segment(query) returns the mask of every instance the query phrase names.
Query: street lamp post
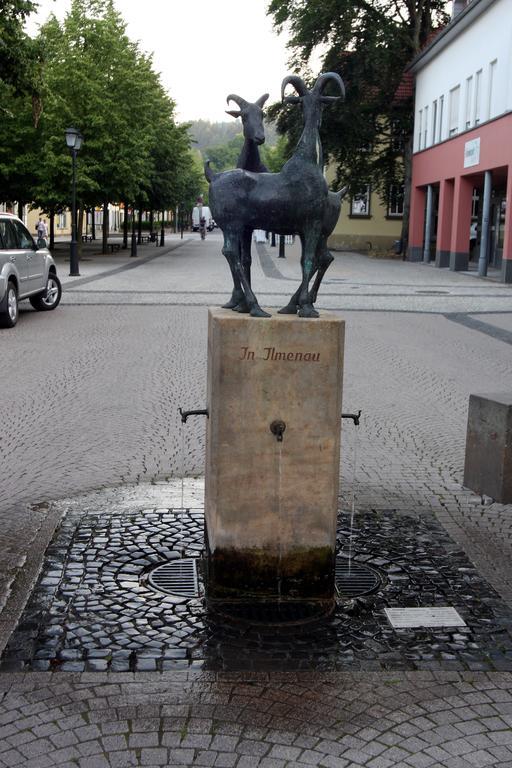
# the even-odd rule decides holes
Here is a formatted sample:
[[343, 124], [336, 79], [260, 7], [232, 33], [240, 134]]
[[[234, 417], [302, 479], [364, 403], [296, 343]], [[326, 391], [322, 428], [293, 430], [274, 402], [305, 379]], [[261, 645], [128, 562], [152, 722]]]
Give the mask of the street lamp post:
[[164, 247], [165, 241], [165, 236], [164, 221], [164, 217], [165, 211], [162, 211], [161, 234], [160, 232], [160, 246]]
[[69, 148], [72, 158], [72, 213], [71, 234], [70, 257], [70, 276], [79, 276], [79, 267], [77, 247], [76, 205], [76, 156], [81, 147], [83, 141], [83, 137], [79, 130], [75, 128], [67, 128], [65, 134], [67, 147]]
[[131, 250], [130, 257], [137, 257], [137, 240], [135, 226], [135, 203], [132, 207], [132, 223], [131, 246]]

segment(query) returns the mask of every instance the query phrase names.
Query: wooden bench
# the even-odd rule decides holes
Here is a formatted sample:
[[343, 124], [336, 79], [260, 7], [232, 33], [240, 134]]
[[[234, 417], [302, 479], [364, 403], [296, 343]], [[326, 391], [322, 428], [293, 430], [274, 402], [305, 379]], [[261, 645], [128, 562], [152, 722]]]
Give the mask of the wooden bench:
[[110, 249], [111, 253], [115, 252], [113, 251], [118, 251], [122, 248], [121, 247], [122, 244], [118, 242], [110, 242], [112, 243], [107, 243], [107, 245]]
[[82, 237], [82, 242], [92, 242], [93, 238], [92, 235], [83, 234]]

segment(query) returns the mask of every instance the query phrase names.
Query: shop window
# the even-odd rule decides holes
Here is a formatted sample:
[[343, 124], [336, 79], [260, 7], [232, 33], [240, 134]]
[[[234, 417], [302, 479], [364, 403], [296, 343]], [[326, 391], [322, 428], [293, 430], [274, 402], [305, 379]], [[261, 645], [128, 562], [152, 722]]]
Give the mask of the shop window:
[[351, 217], [370, 217], [370, 185], [368, 184], [363, 186], [354, 193], [351, 199], [350, 213]]

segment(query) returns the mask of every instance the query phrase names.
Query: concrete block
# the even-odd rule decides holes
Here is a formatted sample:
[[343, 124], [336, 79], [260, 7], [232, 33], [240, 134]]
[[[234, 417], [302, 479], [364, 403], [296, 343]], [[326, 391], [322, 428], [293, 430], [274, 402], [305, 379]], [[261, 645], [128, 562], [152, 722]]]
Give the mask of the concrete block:
[[[324, 312], [319, 319], [311, 320], [279, 314], [265, 320], [254, 319], [228, 310], [209, 310], [208, 363], [208, 418], [205, 494], [209, 599], [230, 600], [315, 599], [334, 600], [334, 560], [339, 471], [344, 333], [344, 320]], [[281, 442], [270, 430], [271, 423], [280, 419], [287, 425]]]
[[464, 477], [464, 485], [479, 494], [488, 496], [501, 503], [512, 503], [512, 393], [470, 394], [467, 432]]

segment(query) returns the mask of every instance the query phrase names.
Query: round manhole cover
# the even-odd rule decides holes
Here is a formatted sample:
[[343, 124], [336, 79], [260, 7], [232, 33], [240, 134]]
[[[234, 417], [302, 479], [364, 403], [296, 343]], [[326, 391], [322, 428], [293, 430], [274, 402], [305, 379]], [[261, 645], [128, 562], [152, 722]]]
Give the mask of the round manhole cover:
[[199, 597], [200, 592], [196, 558], [182, 558], [163, 563], [159, 565], [145, 575], [145, 580], [147, 585], [160, 592], [178, 597], [189, 598]]
[[342, 598], [352, 598], [369, 594], [378, 590], [383, 583], [383, 579], [379, 572], [368, 565], [354, 562], [350, 563], [346, 558], [337, 558], [335, 579], [338, 595]]

